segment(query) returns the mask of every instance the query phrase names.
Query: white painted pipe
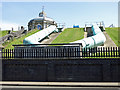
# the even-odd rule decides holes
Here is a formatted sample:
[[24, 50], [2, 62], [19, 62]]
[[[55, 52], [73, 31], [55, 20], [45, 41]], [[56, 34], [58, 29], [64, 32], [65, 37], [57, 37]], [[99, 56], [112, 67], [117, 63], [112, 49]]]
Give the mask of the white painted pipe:
[[42, 30], [28, 37], [23, 40], [23, 44], [40, 44], [39, 41], [40, 41], [51, 34], [51, 33], [55, 31], [58, 32], [58, 30], [55, 25], [53, 25], [49, 26], [49, 27]]
[[104, 44], [106, 40], [106, 38], [100, 28], [95, 24], [93, 25], [92, 26], [93, 36], [79, 40], [72, 42], [70, 43], [82, 43], [82, 47], [85, 48], [90, 48], [99, 46]]

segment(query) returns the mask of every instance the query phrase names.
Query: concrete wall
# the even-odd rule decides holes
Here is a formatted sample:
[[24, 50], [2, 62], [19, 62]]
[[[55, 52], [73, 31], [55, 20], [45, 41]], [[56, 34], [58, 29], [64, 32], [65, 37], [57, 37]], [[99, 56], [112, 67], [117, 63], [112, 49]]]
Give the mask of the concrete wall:
[[40, 58], [42, 59], [3, 59], [2, 62], [2, 76], [3, 81], [55, 81], [53, 82], [62, 81], [66, 81], [73, 82], [78, 81], [76, 82], [93, 81], [91, 82], [98, 81], [103, 82], [108, 81], [112, 82], [116, 81], [120, 81], [120, 74], [119, 70], [120, 66], [120, 61], [118, 58], [98, 59], [81, 59], [83, 58], [75, 59], [59, 59], [61, 58], [53, 59], [44, 59]]

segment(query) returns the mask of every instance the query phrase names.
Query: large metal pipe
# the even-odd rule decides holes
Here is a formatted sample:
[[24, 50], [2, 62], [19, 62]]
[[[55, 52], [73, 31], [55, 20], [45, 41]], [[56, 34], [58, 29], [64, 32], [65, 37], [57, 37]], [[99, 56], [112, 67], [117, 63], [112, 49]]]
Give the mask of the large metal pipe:
[[40, 41], [51, 34], [53, 32], [58, 32], [58, 30], [55, 25], [53, 25], [49, 26], [49, 27], [42, 30], [28, 37], [23, 40], [23, 44], [40, 44], [39, 41]]
[[70, 43], [82, 43], [82, 47], [85, 48], [89, 48], [96, 47], [102, 45], [103, 45], [106, 40], [106, 38], [100, 28], [95, 24], [92, 25], [93, 36], [79, 40], [72, 42]]

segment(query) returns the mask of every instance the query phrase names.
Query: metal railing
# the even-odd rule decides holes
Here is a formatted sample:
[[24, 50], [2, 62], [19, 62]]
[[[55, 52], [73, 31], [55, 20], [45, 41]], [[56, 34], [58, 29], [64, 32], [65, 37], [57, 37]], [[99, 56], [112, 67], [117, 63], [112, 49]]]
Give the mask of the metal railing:
[[3, 49], [1, 53], [2, 54], [2, 58], [108, 58], [106, 57], [111, 58], [119, 58], [120, 56], [120, 47], [100, 47], [90, 48], [86, 48], [82, 49], [81, 44], [76, 43], [74, 44], [37, 44], [21, 45], [12, 45], [15, 46], [14, 49]]

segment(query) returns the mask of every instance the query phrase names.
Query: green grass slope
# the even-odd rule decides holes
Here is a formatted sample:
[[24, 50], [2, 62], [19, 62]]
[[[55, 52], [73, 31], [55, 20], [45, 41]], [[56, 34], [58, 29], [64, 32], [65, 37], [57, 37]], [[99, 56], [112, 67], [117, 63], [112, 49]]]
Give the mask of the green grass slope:
[[120, 43], [118, 43], [118, 28], [116, 27], [112, 28], [106, 28], [106, 31], [107, 33], [111, 38], [117, 46], [120, 45]]
[[40, 30], [33, 30], [28, 33], [28, 34], [16, 39], [15, 37], [13, 41], [12, 40], [8, 42], [6, 42], [2, 45], [5, 46], [6, 49], [11, 49], [15, 48], [11, 45], [16, 44], [23, 44], [23, 40], [27, 37], [39, 31]]
[[[7, 35], [9, 30], [2, 30], [4, 31], [0, 31], [0, 37], [2, 37], [6, 35]], [[12, 31], [15, 32], [17, 31]]]
[[5, 31], [0, 31], [0, 37], [2, 37], [8, 34], [8, 30], [3, 30]]
[[68, 28], [64, 30], [52, 43], [67, 43], [71, 42], [82, 39], [83, 37], [84, 39], [84, 32], [83, 28], [79, 29], [81, 28]]

